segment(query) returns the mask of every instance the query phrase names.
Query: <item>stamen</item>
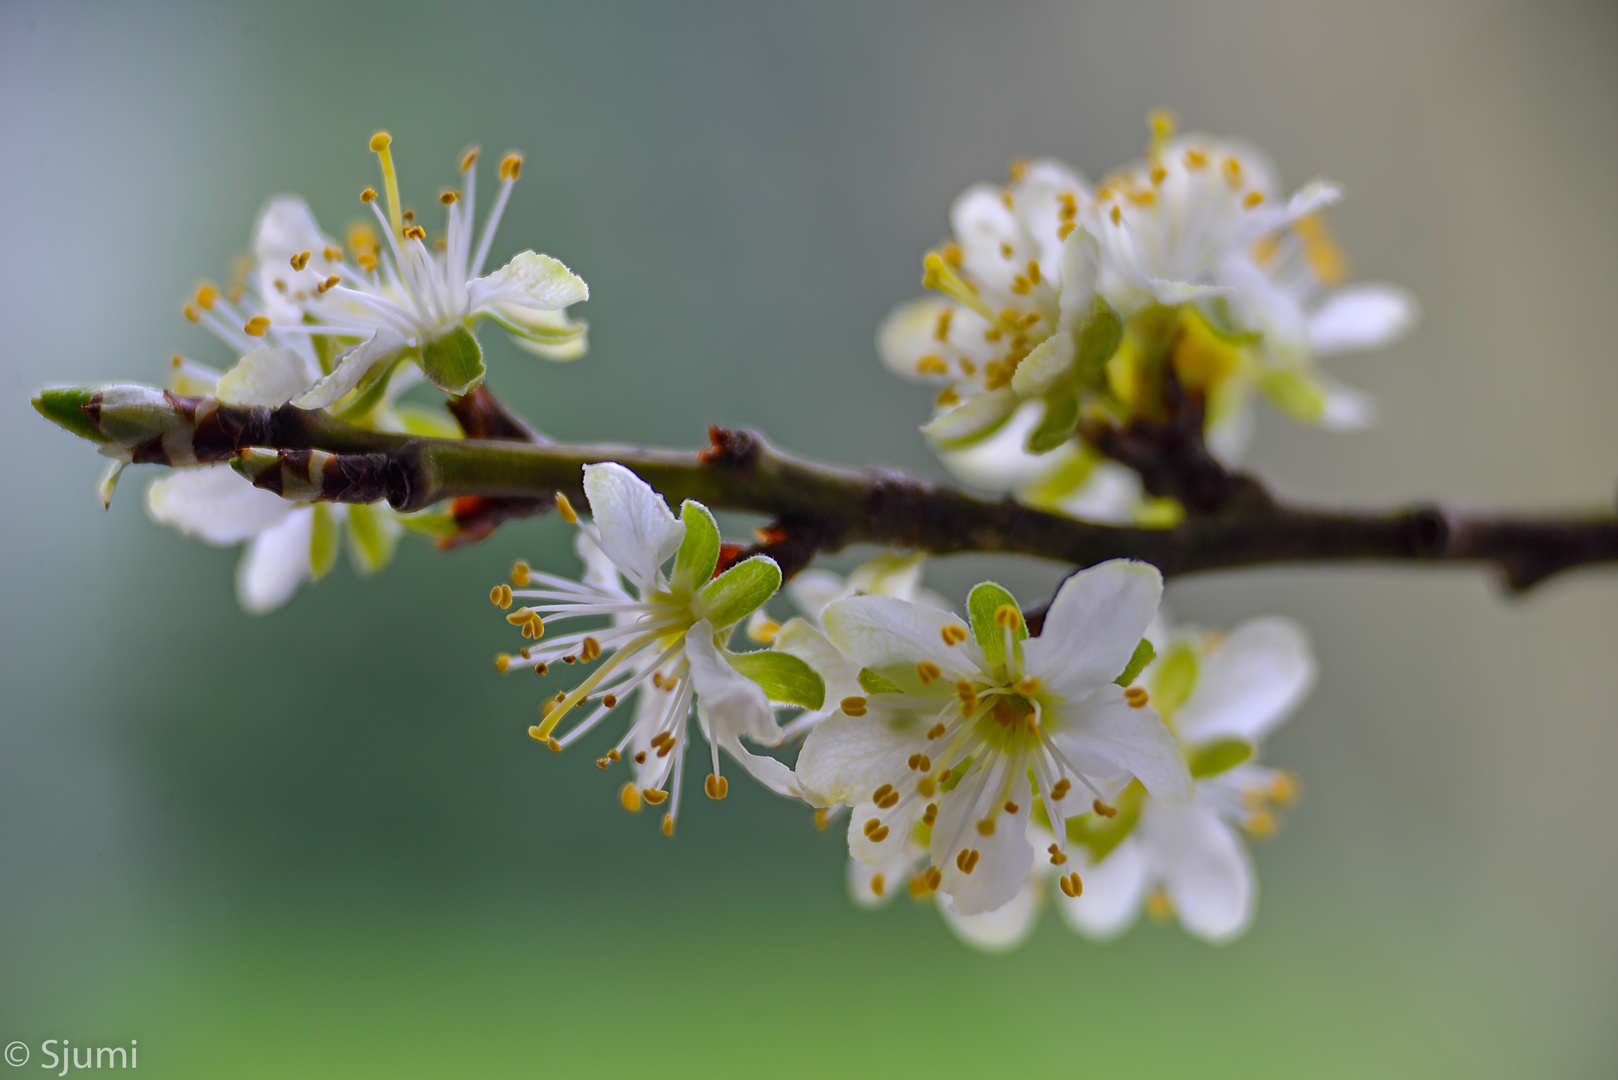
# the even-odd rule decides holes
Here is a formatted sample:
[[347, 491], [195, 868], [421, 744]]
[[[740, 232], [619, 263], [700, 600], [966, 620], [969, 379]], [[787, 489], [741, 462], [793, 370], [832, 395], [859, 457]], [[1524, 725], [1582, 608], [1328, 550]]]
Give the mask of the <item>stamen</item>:
[[947, 375], [948, 371], [946, 363], [938, 356], [930, 354], [920, 358], [916, 364], [916, 370], [921, 374]]
[[1149, 917], [1155, 922], [1161, 923], [1166, 921], [1173, 915], [1174, 909], [1173, 903], [1163, 889], [1157, 888], [1149, 895], [1146, 901], [1146, 910]]
[[625, 783], [619, 791], [619, 800], [624, 809], [632, 813], [638, 812], [641, 808], [642, 800], [639, 791], [631, 780]]
[[514, 564], [510, 574], [512, 584], [521, 587], [526, 587], [531, 581], [531, 567], [523, 560], [517, 560]]
[[480, 152], [478, 147], [474, 146], [468, 148], [463, 154], [459, 161], [458, 168], [463, 174], [469, 171], [477, 161]]
[[[969, 718], [976, 712], [979, 704], [979, 699], [973, 686], [967, 679], [961, 679], [956, 682], [955, 687], [958, 696], [962, 703], [963, 715]], [[941, 736], [945, 727], [944, 723], [939, 723], [928, 734], [929, 739], [936, 738], [935, 732]]]
[[976, 828], [979, 834], [986, 837], [994, 834], [996, 826], [993, 818], [984, 818], [977, 823]]
[[329, 276], [317, 285], [317, 292], [322, 295], [339, 284], [341, 279], [338, 275], [334, 274]]
[[940, 341], [947, 341], [952, 321], [954, 309], [946, 306], [939, 314], [934, 334], [935, 338]]
[[929, 756], [921, 753], [911, 754], [908, 760], [908, 766], [912, 771], [930, 772], [931, 768], [931, 761]]
[[204, 283], [198, 287], [195, 297], [195, 303], [204, 310], [211, 310], [219, 297], [219, 290], [210, 283]]
[[659, 805], [668, 798], [668, 792], [654, 788], [646, 788], [641, 791], [642, 798], [650, 805]]
[[1258, 838], [1265, 838], [1274, 834], [1278, 824], [1275, 815], [1267, 810], [1258, 810], [1248, 816], [1243, 823], [1243, 828], [1248, 834]]
[[585, 637], [582, 643], [581, 655], [583, 662], [590, 662], [600, 656], [602, 650], [599, 642], [593, 637]]
[[502, 653], [495, 658], [495, 665], [498, 671], [502, 674], [507, 674], [512, 657], [508, 654]]
[[1050, 791], [1050, 796], [1053, 801], [1061, 801], [1071, 788], [1071, 781], [1064, 777], [1056, 782], [1052, 787]]
[[814, 811], [813, 820], [816, 829], [820, 831], [825, 831], [828, 823], [828, 811], [825, 807]]
[[367, 187], [362, 190], [360, 197], [362, 202], [369, 204], [374, 202], [378, 198], [378, 194], [372, 187]]
[[387, 196], [389, 222], [396, 235], [402, 235], [403, 229], [398, 188], [393, 160], [391, 154], [391, 136], [385, 131], [379, 131], [370, 138], [369, 148], [378, 155], [383, 175], [384, 186]]
[[852, 696], [843, 698], [840, 704], [841, 711], [845, 714], [852, 717], [860, 717], [866, 715], [867, 709], [867, 699], [859, 696]]
[[499, 165], [499, 178], [504, 181], [514, 181], [519, 178], [524, 159], [520, 153], [513, 151], [506, 154], [502, 159]]
[[1003, 806], [1003, 809], [1009, 814], [1014, 814], [1018, 813], [1020, 808], [1018, 804], [1013, 801], [1008, 800]]
[[862, 832], [868, 837], [883, 827], [879, 818], [871, 818], [864, 824]]
[[938, 807], [936, 803], [929, 803], [925, 809], [921, 819], [924, 824], [930, 827], [935, 823], [938, 812]]
[[664, 836], [670, 838], [674, 835], [675, 822], [672, 812], [666, 813], [661, 823], [661, 830]]
[[440, 203], [447, 206], [454, 205], [459, 199], [458, 193], [452, 190], [446, 190], [440, 193], [439, 199]]
[[1093, 811], [1100, 816], [1106, 818], [1111, 819], [1116, 817], [1118, 813], [1116, 808], [1106, 804], [1098, 798], [1093, 800], [1092, 807]]
[[1082, 894], [1082, 880], [1076, 871], [1058, 880], [1061, 890], [1067, 897], [1076, 899]]
[[1053, 843], [1047, 849], [1050, 856], [1050, 863], [1053, 865], [1063, 865], [1068, 860], [1068, 856], [1062, 851], [1057, 844]]
[[981, 854], [977, 849], [962, 849], [958, 854], [956, 861], [957, 868], [964, 874], [969, 875], [973, 872]]
[[1028, 280], [1034, 285], [1040, 284], [1041, 280], [1041, 272], [1038, 262], [1030, 259], [1026, 266], [1025, 271]]
[[948, 407], [958, 404], [961, 399], [959, 393], [952, 387], [948, 387], [943, 390], [937, 395], [935, 400], [937, 405], [943, 407]]
[[[928, 731], [926, 737], [930, 741], [942, 736], [946, 730], [946, 726], [943, 722], [939, 722], [932, 728]], [[961, 685], [957, 683], [957, 688]]]
[[942, 671], [937, 665], [929, 661], [921, 661], [916, 664], [916, 675], [924, 687], [942, 676]]
[[1032, 697], [1038, 693], [1042, 686], [1042, 681], [1036, 677], [1027, 677], [1016, 683], [1015, 688], [1019, 694], [1025, 697]]
[[885, 880], [883, 874], [879, 873], [872, 876], [870, 883], [870, 887], [873, 894], [878, 897], [883, 896], [885, 889]]
[[576, 524], [578, 520], [578, 515], [565, 495], [558, 492], [554, 498], [559, 515], [569, 524]]
[[899, 800], [899, 794], [891, 784], [883, 783], [873, 794], [872, 798], [875, 805], [882, 809], [888, 809], [896, 805]]
[[721, 800], [725, 798], [728, 792], [728, 779], [716, 774], [710, 774], [705, 781], [705, 791], [709, 798], [715, 800]]
[[1138, 709], [1146, 706], [1149, 701], [1149, 694], [1144, 688], [1137, 686], [1131, 686], [1124, 690], [1125, 700], [1130, 707]]
[[959, 624], [948, 624], [941, 629], [941, 638], [946, 646], [953, 646], [965, 641], [968, 635], [967, 629]]
[[1247, 209], [1252, 209], [1261, 204], [1264, 200], [1264, 196], [1261, 192], [1255, 191], [1251, 191], [1242, 200], [1243, 207]]
[[1000, 627], [1013, 630], [1020, 629], [1023, 624], [1023, 618], [1019, 609], [1011, 604], [1004, 604], [996, 609], [994, 616], [995, 623]]
[[930, 866], [925, 873], [924, 878], [926, 886], [929, 892], [936, 891], [941, 883], [941, 871], [936, 867]]
[[291, 268], [297, 271], [302, 271], [307, 265], [312, 255], [310, 250], [305, 249], [293, 255], [289, 261]]

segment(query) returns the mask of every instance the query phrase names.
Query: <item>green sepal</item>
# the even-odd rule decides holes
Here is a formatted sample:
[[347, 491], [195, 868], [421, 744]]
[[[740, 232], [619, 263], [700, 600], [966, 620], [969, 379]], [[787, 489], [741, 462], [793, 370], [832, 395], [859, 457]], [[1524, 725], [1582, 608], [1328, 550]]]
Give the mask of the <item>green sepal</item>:
[[339, 548], [338, 532], [331, 508], [322, 502], [313, 505], [313, 521], [310, 544], [310, 558], [312, 575], [316, 581], [323, 578], [334, 568]]
[[1312, 378], [1302, 370], [1289, 368], [1263, 370], [1259, 373], [1258, 382], [1261, 390], [1277, 409], [1300, 422], [1315, 423], [1325, 410], [1325, 395]]
[[1043, 454], [1056, 449], [1066, 443], [1077, 427], [1080, 415], [1079, 402], [1076, 388], [1068, 383], [1063, 383], [1044, 396], [1045, 410], [1042, 420], [1027, 436], [1025, 446], [1028, 452], [1034, 454]]
[[41, 415], [74, 434], [98, 444], [103, 444], [109, 441], [92, 421], [85, 408], [95, 393], [93, 389], [86, 387], [60, 387], [45, 389], [32, 399], [32, 404]]
[[1005, 631], [995, 620], [996, 612], [1007, 604], [1019, 613], [1012, 630], [1013, 647], [1028, 636], [1025, 621], [1022, 617], [1018, 603], [1011, 593], [996, 583], [984, 582], [974, 587], [966, 598], [973, 633], [991, 668], [1005, 665]]
[[823, 679], [803, 660], [788, 653], [770, 650], [762, 650], [748, 653], [727, 653], [726, 658], [735, 670], [761, 687], [771, 702], [801, 706], [811, 710], [819, 710], [824, 706], [825, 690]]
[[700, 617], [709, 620], [717, 631], [734, 625], [770, 599], [780, 587], [782, 576], [778, 565], [769, 556], [754, 556], [735, 565], [703, 587], [696, 597], [696, 607]]
[[710, 511], [702, 504], [693, 500], [686, 500], [681, 507], [681, 519], [685, 526], [685, 536], [676, 554], [671, 583], [675, 589], [694, 592], [712, 578], [720, 554], [721, 540], [716, 522]]
[[859, 684], [870, 694], [900, 694], [905, 693], [901, 687], [875, 670], [868, 668], [862, 668], [857, 676]]
[[351, 558], [361, 573], [368, 575], [383, 569], [392, 559], [397, 538], [397, 532], [388, 526], [384, 510], [374, 504], [351, 504], [348, 510], [348, 524], [351, 543]]
[[351, 423], [364, 419], [383, 403], [389, 383], [399, 366], [416, 355], [415, 350], [407, 349], [402, 351], [385, 364], [367, 373], [367, 381], [363, 381], [356, 395], [337, 415], [338, 419]]
[[472, 332], [462, 323], [457, 323], [452, 329], [426, 342], [421, 349], [420, 363], [425, 374], [439, 389], [452, 396], [462, 396], [481, 382], [485, 372], [481, 348]]
[[1114, 680], [1117, 685], [1127, 687], [1137, 678], [1141, 671], [1155, 659], [1156, 655], [1155, 650], [1150, 641], [1142, 638], [1122, 674]]
[[1069, 841], [1089, 849], [1092, 863], [1100, 862], [1126, 838], [1138, 822], [1145, 797], [1145, 788], [1135, 779], [1113, 801], [1112, 806], [1117, 811], [1116, 816], [1109, 818], [1093, 812], [1067, 818], [1066, 829]]
[[1155, 670], [1150, 691], [1151, 700], [1162, 717], [1171, 718], [1192, 692], [1198, 676], [1199, 662], [1196, 650], [1190, 645], [1182, 641], [1170, 647]]
[[953, 791], [964, 778], [974, 760], [972, 756], [967, 756], [951, 768], [950, 774], [948, 779], [940, 783], [939, 787], [941, 791], [947, 793]]
[[401, 515], [396, 518], [402, 526], [410, 531], [436, 539], [446, 539], [456, 536], [459, 532], [459, 527], [452, 514], [439, 512], [420, 512], [411, 514]]
[[1192, 749], [1188, 755], [1189, 770], [1194, 779], [1202, 779], [1223, 773], [1251, 759], [1254, 752], [1253, 746], [1246, 741], [1233, 737], [1219, 739]]
[[1081, 329], [1075, 355], [1074, 366], [1081, 379], [1089, 380], [1099, 374], [1118, 349], [1123, 339], [1124, 324], [1121, 316], [1099, 293], [1095, 298], [1091, 314]]

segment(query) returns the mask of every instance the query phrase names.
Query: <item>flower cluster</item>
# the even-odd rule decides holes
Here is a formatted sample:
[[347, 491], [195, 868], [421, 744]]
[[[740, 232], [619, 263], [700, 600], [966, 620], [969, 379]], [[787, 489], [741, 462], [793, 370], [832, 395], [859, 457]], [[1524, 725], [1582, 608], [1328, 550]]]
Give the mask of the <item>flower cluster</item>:
[[1322, 373], [1315, 360], [1332, 354], [1381, 347], [1403, 335], [1414, 322], [1415, 304], [1405, 291], [1386, 285], [1342, 286], [1346, 264], [1319, 213], [1339, 197], [1336, 188], [1318, 180], [1286, 196], [1262, 154], [1238, 142], [1204, 135], [1176, 136], [1167, 114], [1155, 114], [1148, 157], [1092, 186], [1076, 171], [1054, 159], [1015, 163], [1009, 184], [970, 186], [951, 207], [952, 240], [926, 256], [923, 283], [934, 294], [899, 306], [880, 327], [877, 341], [883, 361], [898, 374], [938, 386], [935, 417], [922, 428], [950, 468], [966, 482], [1012, 492], [1031, 504], [1097, 520], [1173, 521], [1179, 507], [1144, 498], [1138, 476], [1104, 459], [1081, 435], [1084, 420], [1117, 425], [1164, 414], [1164, 372], [1204, 403], [1208, 448], [1228, 465], [1240, 458], [1250, 433], [1254, 392], [1297, 420], [1337, 429], [1364, 426], [1373, 415], [1371, 400]]
[[[413, 210], [403, 208], [388, 134], [380, 131], [369, 141], [381, 164], [383, 194], [367, 187], [360, 197], [372, 221], [354, 224], [340, 243], [320, 228], [306, 202], [295, 196], [276, 196], [263, 208], [253, 232], [253, 252], [227, 290], [205, 282], [182, 308], [186, 318], [213, 333], [238, 359], [225, 371], [176, 355], [170, 385], [176, 393], [207, 396], [224, 405], [321, 409], [352, 425], [373, 430], [453, 438], [462, 433], [450, 416], [399, 399], [424, 379], [453, 397], [480, 384], [485, 370], [474, 328], [487, 318], [507, 329], [520, 348], [553, 360], [574, 360], [585, 351], [585, 325], [569, 319], [566, 308], [589, 297], [585, 283], [555, 259], [526, 250], [484, 275], [498, 225], [522, 168], [522, 156], [511, 152], [498, 163], [499, 191], [480, 232], [475, 227], [478, 150], [467, 150], [458, 161], [462, 184], [437, 195], [447, 214], [443, 233], [431, 238]], [[182, 469], [149, 485], [146, 505], [153, 519], [211, 544], [248, 544], [237, 573], [238, 600], [249, 612], [267, 612], [285, 603], [303, 582], [324, 576], [332, 567], [345, 532], [356, 568], [370, 574], [387, 563], [404, 525], [433, 531], [434, 521], [404, 519], [383, 505], [295, 503], [254, 487], [226, 462]], [[102, 495], [108, 499], [118, 470], [132, 459], [132, 448], [113, 438], [102, 447], [115, 461]], [[168, 464], [196, 466], [181, 453], [170, 453]]]

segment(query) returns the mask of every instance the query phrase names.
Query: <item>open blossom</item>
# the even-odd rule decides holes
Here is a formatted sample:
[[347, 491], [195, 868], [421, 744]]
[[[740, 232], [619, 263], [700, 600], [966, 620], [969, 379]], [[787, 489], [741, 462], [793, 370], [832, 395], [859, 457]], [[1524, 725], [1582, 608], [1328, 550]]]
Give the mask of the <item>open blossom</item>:
[[303, 408], [328, 407], [362, 386], [387, 378], [400, 360], [413, 360], [440, 389], [455, 396], [480, 383], [484, 369], [473, 327], [486, 317], [505, 327], [525, 349], [555, 359], [572, 359], [584, 351], [584, 326], [568, 321], [565, 308], [588, 298], [587, 285], [556, 259], [525, 250], [488, 275], [483, 273], [495, 232], [523, 163], [519, 154], [509, 154], [500, 162], [501, 189], [480, 234], [474, 230], [477, 151], [470, 151], [462, 158], [463, 188], [440, 193], [447, 217], [445, 232], [431, 247], [426, 229], [401, 204], [388, 135], [381, 131], [370, 141], [382, 164], [384, 194], [367, 188], [361, 197], [378, 222], [382, 243], [368, 229], [354, 232], [351, 252], [322, 232], [303, 200], [286, 196], [273, 200], [261, 215], [256, 236], [252, 303], [261, 309], [256, 315], [237, 305], [221, 304], [217, 291], [202, 296], [187, 312], [245, 346], [264, 336], [319, 338], [345, 343], [344, 349], [316, 371], [317, 377], [286, 399]]
[[[717, 528], [705, 507], [688, 499], [676, 518], [662, 498], [630, 470], [613, 463], [584, 466], [584, 487], [594, 522], [580, 521], [563, 498], [557, 501], [564, 516], [579, 523], [586, 572], [579, 582], [518, 566], [512, 586], [496, 586], [490, 599], [507, 609], [517, 598], [527, 603], [506, 617], [536, 644], [498, 660], [502, 671], [536, 669], [543, 675], [556, 664], [601, 663], [575, 687], [549, 700], [529, 734], [558, 752], [581, 739], [638, 690], [640, 696], [628, 731], [597, 765], [605, 769], [629, 752], [636, 777], [619, 792], [626, 809], [670, 801], [662, 831], [672, 836], [678, 812], [692, 706], [711, 752], [711, 770], [703, 787], [710, 798], [723, 799], [729, 789], [718, 758], [721, 747], [759, 781], [778, 793], [796, 797], [801, 791], [790, 769], [775, 759], [747, 751], [743, 739], [761, 746], [777, 745], [783, 737], [771, 702], [820, 709], [824, 692], [820, 677], [799, 659], [781, 652], [732, 653], [724, 646], [735, 626], [777, 592], [780, 568], [766, 556], [751, 557], [714, 576], [721, 546]], [[574, 619], [609, 620], [606, 626], [547, 635], [547, 625]], [[562, 723], [580, 709], [581, 717], [563, 732]]]
[[[1147, 633], [1159, 652], [1139, 678], [1185, 750], [1195, 782], [1191, 799], [1179, 805], [1164, 805], [1133, 783], [1116, 799], [1112, 816], [1093, 814], [1068, 821], [1072, 865], [1081, 876], [1082, 890], [1050, 889], [1058, 870], [1036, 864], [1015, 901], [987, 915], [965, 916], [941, 908], [952, 929], [969, 943], [995, 952], [1026, 939], [1048, 892], [1067, 925], [1087, 936], [1106, 940], [1129, 928], [1144, 908], [1160, 919], [1175, 915], [1189, 933], [1216, 944], [1234, 939], [1250, 925], [1257, 897], [1257, 878], [1241, 832], [1267, 836], [1276, 826], [1276, 810], [1296, 797], [1296, 783], [1291, 774], [1253, 762], [1262, 741], [1290, 716], [1313, 687], [1316, 668], [1305, 632], [1291, 620], [1269, 617], [1250, 620], [1222, 636], [1192, 627], [1153, 626]], [[1030, 842], [1040, 845], [1049, 839], [1044, 824], [1030, 824]]]
[[942, 891], [962, 915], [994, 910], [1015, 897], [1036, 859], [1025, 835], [1036, 795], [1057, 829], [1047, 854], [1054, 866], [1067, 861], [1064, 819], [1110, 800], [1135, 779], [1170, 803], [1190, 795], [1190, 779], [1178, 747], [1142, 692], [1117, 684], [1137, 654], [1162, 592], [1161, 575], [1151, 566], [1116, 559], [1075, 574], [1066, 581], [1051, 605], [1041, 636], [1030, 639], [1017, 603], [1004, 589], [985, 582], [969, 595], [970, 629], [955, 615], [887, 597], [858, 596], [832, 603], [823, 616], [830, 641], [859, 672], [864, 693], [843, 699], [840, 712], [811, 731], [798, 762], [798, 776], [811, 802], [851, 805], [850, 852], [871, 865], [885, 864], [918, 826], [926, 830], [931, 865], [921, 877], [927, 889]]

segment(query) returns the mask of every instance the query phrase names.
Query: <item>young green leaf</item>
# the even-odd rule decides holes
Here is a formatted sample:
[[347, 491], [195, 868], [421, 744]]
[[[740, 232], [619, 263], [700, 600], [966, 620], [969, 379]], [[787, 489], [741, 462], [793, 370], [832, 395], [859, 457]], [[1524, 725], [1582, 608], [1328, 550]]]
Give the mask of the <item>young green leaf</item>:
[[1123, 672], [1115, 681], [1117, 685], [1126, 687], [1133, 683], [1140, 673], [1155, 657], [1155, 651], [1151, 643], [1143, 637], [1137, 646], [1131, 658]]
[[740, 674], [758, 684], [771, 702], [803, 706], [814, 711], [824, 706], [825, 689], [823, 679], [806, 662], [788, 653], [770, 650], [727, 654], [726, 658]]
[[348, 511], [349, 534], [352, 543], [351, 554], [357, 568], [364, 574], [371, 574], [383, 568], [391, 561], [397, 536], [396, 529], [389, 526], [384, 516], [385, 511], [373, 504], [351, 504]]
[[456, 323], [450, 330], [426, 342], [421, 348], [421, 367], [431, 382], [441, 390], [452, 396], [461, 396], [482, 382], [485, 370], [481, 348], [472, 332], [462, 323]]
[[1201, 779], [1221, 774], [1249, 760], [1253, 755], [1253, 747], [1246, 741], [1233, 737], [1219, 739], [1193, 749], [1189, 754], [1188, 766], [1194, 779]]
[[[969, 594], [967, 604], [973, 634], [992, 668], [1006, 662], [1005, 652], [1006, 630], [1009, 625], [1014, 645], [1028, 637], [1025, 623], [1016, 600], [1006, 589], [992, 582], [984, 582], [974, 587]], [[1006, 607], [1012, 609], [1009, 613], [1001, 614]]]
[[314, 578], [318, 581], [329, 573], [335, 564], [339, 548], [339, 539], [335, 520], [330, 506], [325, 503], [316, 503], [313, 507], [314, 513], [310, 545], [311, 570]]
[[705, 506], [693, 500], [686, 500], [681, 509], [681, 518], [685, 525], [685, 536], [676, 554], [673, 571], [672, 584], [676, 589], [696, 591], [712, 578], [719, 557], [721, 540], [715, 519]]
[[701, 617], [709, 620], [718, 631], [735, 624], [769, 600], [779, 588], [781, 581], [780, 567], [768, 556], [755, 556], [737, 564], [702, 588], [697, 595], [696, 604]]
[[1079, 400], [1075, 389], [1069, 382], [1058, 386], [1044, 397], [1045, 411], [1042, 420], [1026, 437], [1026, 449], [1033, 454], [1043, 454], [1056, 449], [1065, 443], [1076, 429], [1079, 419]]

